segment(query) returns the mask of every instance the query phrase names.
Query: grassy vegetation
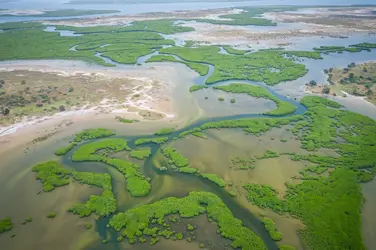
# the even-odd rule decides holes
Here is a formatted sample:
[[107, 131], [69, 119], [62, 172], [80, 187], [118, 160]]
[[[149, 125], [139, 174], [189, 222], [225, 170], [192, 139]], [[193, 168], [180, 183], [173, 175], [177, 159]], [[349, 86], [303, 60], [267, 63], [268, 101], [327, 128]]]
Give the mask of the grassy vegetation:
[[183, 173], [192, 174], [197, 173], [198, 170], [196, 168], [188, 167], [180, 167], [179, 170], [179, 172]]
[[156, 32], [168, 35], [171, 34], [186, 32], [190, 31], [194, 31], [194, 29], [190, 27], [179, 26], [175, 24], [174, 20], [162, 19], [157, 20], [134, 21], [128, 26], [98, 26], [86, 27], [64, 26], [57, 26], [57, 29], [73, 30], [77, 33], [83, 34], [98, 33], [107, 33], [111, 32], [115, 33], [126, 32], [132, 32], [136, 31], [143, 32]]
[[281, 232], [278, 231], [276, 226], [273, 220], [267, 217], [264, 217], [262, 220], [263, 223], [270, 236], [273, 240], [278, 241], [282, 240], [283, 236]]
[[102, 128], [98, 128], [96, 129], [87, 129], [77, 133], [74, 139], [75, 142], [81, 142], [83, 141], [96, 139], [111, 136], [116, 134], [112, 131], [107, 129]]
[[36, 179], [41, 181], [43, 185], [43, 190], [44, 192], [48, 192], [52, 191], [57, 187], [63, 186], [69, 184], [69, 177], [72, 171], [66, 169], [61, 166], [58, 162], [54, 161], [50, 161], [42, 163], [41, 163], [34, 166], [32, 169], [33, 172], [37, 172]]
[[111, 176], [107, 173], [101, 174], [90, 173], [84, 172], [73, 172], [71, 177], [82, 184], [85, 184], [99, 187], [103, 189], [103, 193], [99, 196], [95, 195], [91, 195], [89, 199], [86, 203], [80, 203], [76, 204], [67, 211], [77, 214], [81, 217], [88, 217], [91, 213], [95, 213], [100, 216], [107, 216], [115, 212], [116, 208], [116, 200], [112, 190]]
[[56, 213], [55, 212], [52, 212], [48, 213], [46, 217], [49, 218], [55, 218], [56, 217]]
[[[7, 51], [0, 55], [0, 60], [31, 59], [59, 59], [82, 60], [107, 66], [114, 66], [105, 62], [102, 58], [95, 56], [96, 53], [101, 53], [102, 55], [120, 63], [135, 64], [138, 57], [148, 54], [159, 48], [163, 45], [174, 45], [173, 40], [166, 40], [159, 34], [145, 30], [131, 29], [127, 26], [127, 32], [117, 32], [123, 28], [121, 27], [106, 26], [84, 27], [55, 26], [59, 30], [75, 30], [84, 35], [78, 36], [61, 36], [56, 32], [45, 32], [40, 28], [17, 30], [11, 30], [4, 33], [0, 33], [0, 48]], [[69, 49], [76, 45], [76, 52]], [[16, 24], [10, 27], [17, 27]], [[166, 25], [165, 29], [169, 29]]]
[[226, 185], [225, 179], [224, 181], [221, 177], [220, 177], [215, 174], [200, 174], [200, 176], [216, 184], [221, 187], [225, 187]]
[[185, 61], [179, 60], [174, 57], [170, 55], [154, 55], [146, 61], [147, 63], [150, 62], [172, 62], [185, 64], [188, 67], [195, 71], [200, 75], [202, 76], [207, 75], [209, 71], [209, 67], [207, 65], [200, 63]]
[[296, 109], [296, 106], [290, 103], [281, 100], [271, 94], [268, 90], [264, 88], [259, 86], [255, 86], [247, 84], [243, 84], [233, 83], [233, 84], [222, 86], [215, 86], [214, 89], [221, 90], [226, 92], [235, 93], [242, 93], [247, 94], [254, 97], [260, 98], [264, 98], [269, 99], [273, 101], [277, 104], [277, 109], [264, 113], [266, 114], [279, 116], [293, 113]]
[[[365, 249], [362, 239], [361, 230], [361, 220], [360, 213], [362, 205], [362, 196], [356, 173], [350, 170], [339, 168], [330, 173], [329, 177], [320, 177], [316, 180], [308, 180], [296, 185], [288, 185], [287, 194], [283, 200], [277, 198], [275, 190], [269, 186], [263, 185], [249, 184], [245, 186], [248, 192], [248, 199], [254, 204], [264, 208], [269, 208], [279, 213], [288, 213], [293, 215], [299, 217], [306, 226], [306, 228], [299, 231], [304, 247], [312, 249]], [[316, 219], [318, 214], [321, 219]]]
[[237, 196], [236, 192], [232, 190], [231, 190], [228, 192], [230, 196], [235, 197]]
[[135, 120], [127, 119], [117, 116], [116, 118], [119, 122], [126, 123], [130, 124], [136, 122]]
[[102, 59], [93, 55], [96, 53], [93, 51], [71, 51], [68, 49], [79, 43], [96, 39], [95, 36], [90, 36], [86, 38], [67, 36], [61, 36], [56, 32], [46, 32], [41, 29], [35, 29], [15, 30], [11, 30], [0, 34], [0, 48], [3, 52], [0, 56], [0, 60], [38, 59], [58, 59], [81, 60], [87, 61], [87, 62], [100, 64], [106, 66], [111, 66]]
[[178, 214], [183, 218], [191, 218], [206, 213], [209, 219], [217, 222], [220, 234], [224, 237], [233, 241], [232, 248], [253, 249], [266, 249], [266, 247], [260, 238], [254, 232], [243, 226], [241, 221], [233, 217], [231, 212], [222, 201], [222, 200], [213, 194], [204, 192], [190, 192], [188, 196], [180, 198], [171, 197], [157, 201], [153, 203], [134, 208], [122, 213], [117, 214], [110, 219], [109, 225], [117, 231], [122, 231], [121, 234], [128, 239], [129, 243], [133, 243], [144, 234], [144, 229], [149, 228], [150, 224], [153, 219], [158, 222], [158, 225], [163, 225], [165, 216], [174, 214]]
[[241, 50], [235, 49], [231, 46], [227, 45], [225, 45], [221, 47], [227, 52], [227, 53], [235, 55], [243, 55], [248, 52], [250, 51], [246, 50]]
[[53, 190], [57, 187], [69, 184], [69, 178], [72, 178], [82, 184], [86, 184], [100, 187], [104, 190], [100, 196], [91, 195], [89, 200], [84, 204], [78, 203], [68, 210], [74, 214], [78, 214], [82, 217], [88, 216], [93, 212], [101, 216], [105, 216], [113, 213], [116, 209], [116, 201], [112, 191], [111, 177], [107, 174], [96, 174], [88, 172], [78, 172], [65, 169], [57, 161], [50, 161], [38, 164], [33, 167], [31, 171], [37, 172], [36, 180], [37, 178], [42, 182], [44, 191], [48, 192]]
[[162, 144], [168, 141], [168, 137], [159, 137], [157, 138], [150, 138], [138, 139], [135, 141], [135, 145], [140, 145], [153, 143], [154, 144]]
[[[130, 150], [130, 149], [127, 145], [127, 141], [123, 139], [111, 138], [107, 138], [109, 139], [103, 139], [99, 141], [92, 142], [81, 146], [73, 153], [72, 158], [73, 161], [103, 161], [107, 160], [105, 155], [102, 154], [107, 154], [109, 152], [117, 152], [125, 150]], [[101, 154], [97, 154], [97, 152], [101, 150], [101, 151], [105, 151]]]
[[[110, 152], [118, 152], [124, 150], [129, 150], [131, 149], [127, 146], [127, 142], [123, 139], [105, 139], [98, 141], [83, 145], [80, 147], [73, 153], [72, 158], [73, 161], [93, 161], [102, 162], [109, 165], [114, 167], [123, 174], [126, 180], [127, 189], [132, 196], [136, 197], [143, 196], [147, 195], [150, 191], [150, 183], [146, 180], [144, 176], [140, 171], [140, 167], [136, 164], [119, 159], [112, 158], [108, 158], [107, 155]], [[98, 154], [99, 151], [103, 154]]]
[[254, 169], [255, 167], [254, 162], [255, 164], [255, 160], [253, 159], [245, 159], [240, 157], [236, 157], [236, 158], [231, 159], [231, 163], [239, 168], [239, 169], [243, 170]]
[[204, 133], [200, 132], [193, 132], [192, 135], [200, 138], [207, 139], [207, 138]]
[[350, 52], [360, 52], [364, 50], [366, 51], [370, 51], [370, 49], [375, 48], [376, 48], [376, 43], [360, 43], [358, 44], [350, 45], [349, 47], [341, 46], [322, 46], [314, 48], [312, 48], [316, 51], [328, 53], [336, 52], [334, 53]]
[[5, 31], [9, 30], [18, 29], [39, 28], [43, 28], [46, 26], [41, 23], [33, 22], [6, 22], [0, 24], [0, 29]]
[[130, 157], [136, 158], [137, 159], [142, 160], [149, 157], [151, 153], [151, 152], [150, 148], [144, 148], [146, 149], [132, 150], [129, 155], [131, 156]]
[[288, 245], [279, 245], [279, 248], [277, 249], [282, 250], [295, 250], [295, 247]]
[[[360, 213], [363, 199], [360, 190], [359, 183], [372, 180], [375, 174], [376, 160], [374, 156], [374, 148], [376, 136], [376, 122], [368, 117], [345, 110], [340, 109], [341, 105], [330, 100], [313, 96], [306, 96], [300, 102], [309, 109], [305, 116], [305, 120], [298, 122], [292, 131], [301, 139], [303, 148], [312, 151], [322, 148], [334, 149], [340, 156], [335, 157], [315, 154], [303, 155], [291, 154], [291, 160], [304, 160], [309, 161], [317, 165], [302, 172], [302, 183], [297, 185], [287, 185], [288, 190], [283, 200], [277, 199], [275, 190], [270, 186], [250, 184], [245, 187], [249, 192], [249, 201], [261, 207], [270, 208], [279, 213], [288, 213], [300, 218], [307, 227], [299, 232], [304, 244], [305, 248], [316, 249], [364, 249], [360, 230], [361, 226]], [[329, 168], [333, 168], [328, 177], [321, 175]], [[320, 213], [320, 221], [315, 217]]]
[[195, 129], [188, 130], [181, 132], [178, 136], [178, 138], [184, 138], [186, 136], [194, 133], [198, 133], [202, 131], [200, 128], [193, 128]]
[[67, 154], [69, 151], [73, 149], [73, 147], [77, 144], [75, 143], [71, 143], [69, 146], [57, 149], [55, 152], [55, 155], [60, 156]]
[[173, 131], [174, 133], [174, 128], [163, 128], [159, 130], [154, 134], [157, 135], [167, 135], [172, 133]]
[[294, 115], [296, 116], [292, 116], [285, 118], [262, 118], [248, 119], [226, 120], [221, 121], [205, 123], [199, 127], [202, 130], [210, 129], [229, 128], [243, 128], [244, 131], [249, 133], [256, 134], [267, 131], [274, 127], [278, 127], [302, 120], [305, 117], [298, 115]]
[[235, 14], [222, 15], [218, 17], [223, 19], [196, 19], [197, 22], [205, 22], [214, 24], [225, 25], [235, 25], [239, 26], [240, 25], [247, 26], [245, 25], [264, 26], [275, 26], [278, 24], [268, 19], [259, 17], [266, 12], [277, 12], [289, 10], [294, 9], [290, 7], [281, 7], [259, 8], [250, 7], [248, 8], [242, 8], [243, 12]]
[[[286, 58], [286, 55], [292, 55], [299, 56], [299, 53], [295, 52], [273, 51], [257, 51], [257, 52], [239, 56], [235, 55], [219, 54], [220, 49], [216, 46], [202, 46], [197, 48], [175, 47], [164, 48], [159, 50], [162, 53], [173, 54], [178, 56], [184, 60], [194, 62], [198, 62], [211, 64], [215, 66], [215, 72], [207, 79], [206, 84], [212, 84], [220, 81], [237, 79], [240, 80], [250, 80], [264, 82], [270, 85], [274, 85], [283, 81], [294, 80], [306, 74], [307, 70], [304, 65], [296, 63], [293, 59]], [[316, 56], [320, 54], [317, 52], [304, 52], [303, 56]]]
[[192, 92], [197, 91], [202, 89], [207, 88], [207, 86], [199, 85], [194, 85], [189, 88], [189, 92]]
[[279, 157], [279, 154], [278, 153], [271, 150], [265, 150], [267, 151], [263, 154], [265, 155], [259, 156], [258, 155], [257, 159], [261, 159], [274, 158]]
[[11, 219], [8, 217], [6, 217], [1, 220], [0, 221], [0, 233], [5, 233], [3, 232], [10, 231], [12, 229], [13, 225]]
[[172, 147], [168, 147], [162, 150], [163, 155], [169, 159], [169, 163], [173, 164], [179, 168], [186, 167], [189, 165], [188, 159], [187, 159], [183, 156], [175, 149], [171, 148]]

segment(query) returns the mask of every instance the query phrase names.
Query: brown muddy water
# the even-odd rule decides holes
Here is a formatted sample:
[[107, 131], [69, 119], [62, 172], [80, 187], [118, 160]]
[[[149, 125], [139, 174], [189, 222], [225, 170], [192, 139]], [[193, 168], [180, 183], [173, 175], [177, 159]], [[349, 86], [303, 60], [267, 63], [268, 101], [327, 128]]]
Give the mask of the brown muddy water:
[[364, 205], [363, 203], [362, 218], [362, 230], [364, 239], [364, 243], [367, 249], [373, 249], [376, 245], [376, 227], [375, 229], [376, 222], [376, 218], [374, 215], [375, 210], [376, 206], [376, 197], [375, 193], [376, 187], [376, 181], [374, 180], [368, 183], [362, 184], [362, 189], [365, 200]]

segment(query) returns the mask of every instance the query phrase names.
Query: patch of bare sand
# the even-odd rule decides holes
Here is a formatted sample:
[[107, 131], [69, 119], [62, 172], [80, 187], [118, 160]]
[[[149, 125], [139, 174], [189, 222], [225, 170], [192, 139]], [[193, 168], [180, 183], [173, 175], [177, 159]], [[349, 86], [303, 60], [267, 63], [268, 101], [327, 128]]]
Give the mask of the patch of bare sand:
[[168, 18], [171, 19], [194, 19], [201, 18], [218, 19], [218, 16], [223, 15], [238, 13], [242, 10], [238, 9], [220, 8], [222, 9], [196, 10], [181, 11], [165, 12], [158, 12], [146, 13], [131, 15], [120, 15], [114, 16], [94, 17], [82, 18], [78, 19], [54, 20], [45, 21], [42, 23], [49, 25], [56, 25], [79, 26], [79, 27], [86, 26], [96, 26], [101, 25], [105, 26], [112, 25], [121, 25], [128, 24], [133, 21], [153, 20], [164, 19]]
[[[26, 88], [25, 97], [30, 96], [34, 87], [42, 88], [44, 85], [57, 83], [54, 99], [61, 99], [66, 102], [70, 93], [61, 94], [65, 90], [60, 90], [61, 84], [65, 86], [67, 82], [76, 89], [76, 93], [67, 108], [67, 112], [60, 113], [56, 116], [71, 116], [75, 114], [92, 114], [105, 113], [132, 114], [138, 116], [137, 119], [147, 119], [152, 120], [165, 118], [171, 119], [175, 116], [173, 104], [171, 102], [171, 92], [175, 83], [177, 82], [173, 75], [174, 71], [172, 67], [164, 65], [146, 69], [137, 67], [130, 70], [118, 69], [99, 69], [88, 67], [81, 63], [73, 63], [45, 60], [47, 61], [24, 61], [4, 63], [0, 63], [0, 72], [6, 83], [4, 89], [8, 90], [11, 94], [17, 94], [22, 89]], [[54, 117], [52, 110], [45, 112], [41, 109], [40, 113], [20, 116], [16, 122], [19, 123], [9, 127], [4, 127], [0, 128], [0, 135], [14, 131], [21, 127], [25, 127], [33, 123], [52, 118]], [[19, 79], [19, 89], [15, 88], [11, 82], [15, 78]], [[22, 84], [21, 79], [28, 79], [27, 84]], [[39, 89], [35, 94], [38, 97]], [[45, 79], [47, 75], [49, 78]]]
[[42, 10], [30, 9], [7, 9], [5, 10], [0, 10], [0, 15], [7, 15], [22, 16], [27, 15], [25, 16], [34, 15], [40, 15], [45, 13], [46, 12]]
[[259, 44], [266, 43], [269, 45], [277, 45], [290, 44], [294, 42], [294, 38], [301, 37], [323, 36], [338, 37], [346, 36], [357, 33], [369, 33], [362, 29], [331, 25], [309, 23], [305, 24], [303, 23], [296, 25], [283, 25], [271, 28], [240, 26], [219, 25], [207, 23], [191, 22], [183, 23], [183, 26], [193, 27], [195, 31], [177, 34], [173, 37], [183, 40], [190, 40], [204, 43], [219, 44], [240, 45]]
[[343, 28], [367, 31], [374, 31], [376, 27], [376, 19], [374, 13], [373, 13], [376, 9], [375, 7], [371, 7], [349, 8], [337, 7], [339, 8], [313, 8], [308, 11], [303, 10], [295, 12], [273, 12], [264, 14], [264, 17], [279, 22], [287, 22], [292, 23], [301, 22], [313, 24], [327, 25], [332, 27]]

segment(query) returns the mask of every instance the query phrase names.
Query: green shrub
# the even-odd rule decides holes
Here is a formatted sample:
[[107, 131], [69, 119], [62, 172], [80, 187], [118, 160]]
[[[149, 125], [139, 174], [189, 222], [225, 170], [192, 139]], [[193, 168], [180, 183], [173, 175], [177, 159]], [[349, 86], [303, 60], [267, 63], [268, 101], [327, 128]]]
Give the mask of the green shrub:
[[183, 218], [191, 218], [206, 213], [208, 217], [216, 222], [220, 230], [222, 236], [233, 241], [233, 248], [252, 249], [267, 249], [263, 242], [254, 232], [243, 226], [241, 221], [233, 217], [231, 212], [222, 201], [215, 194], [204, 192], [190, 192], [188, 196], [180, 198], [171, 197], [160, 200], [153, 203], [139, 206], [131, 209], [125, 212], [119, 213], [112, 217], [108, 224], [117, 231], [122, 231], [122, 235], [127, 238], [129, 242], [134, 242], [137, 236], [141, 236], [143, 234], [142, 230], [150, 225], [151, 219], [155, 219], [163, 224], [165, 216], [174, 214], [178, 214]]
[[47, 162], [41, 163], [34, 166], [32, 169], [33, 172], [37, 172], [36, 179], [41, 181], [43, 185], [43, 189], [45, 192], [49, 192], [53, 190], [57, 187], [63, 186], [69, 184], [69, 176], [72, 172], [68, 170], [63, 168], [58, 162], [54, 161], [49, 161]]
[[52, 212], [48, 213], [49, 214], [45, 217], [49, 218], [53, 218], [56, 217], [56, 213]]
[[198, 170], [196, 168], [188, 167], [180, 167], [179, 170], [179, 172], [184, 173], [193, 174], [197, 172]]
[[224, 180], [215, 174], [200, 174], [201, 176], [202, 177], [216, 184], [221, 187], [225, 187], [226, 185], [226, 184], [225, 180]]
[[76, 134], [74, 141], [77, 142], [79, 142], [87, 140], [91, 140], [99, 138], [107, 137], [111, 136], [115, 134], [113, 131], [107, 129], [101, 128], [97, 128], [99, 129], [90, 129], [84, 130]]
[[157, 135], [163, 135], [172, 134], [170, 133], [174, 132], [174, 128], [163, 128], [159, 130], [154, 134]]
[[184, 131], [178, 135], [179, 138], [183, 138], [188, 135], [190, 134], [197, 133], [201, 132], [201, 129], [199, 128], [195, 128], [193, 129]]
[[262, 87], [247, 84], [233, 83], [233, 84], [221, 86], [215, 86], [214, 89], [220, 90], [232, 93], [244, 93], [254, 97], [260, 98], [264, 98], [269, 99], [275, 102], [277, 106], [277, 109], [264, 113], [266, 114], [279, 116], [293, 113], [296, 109], [296, 106], [288, 102], [282, 101], [278, 99], [278, 98], [274, 96], [266, 89]]
[[163, 155], [169, 159], [170, 159], [171, 163], [180, 168], [185, 167], [187, 167], [189, 163], [187, 159], [174, 149], [170, 147], [168, 147], [162, 150]]
[[192, 224], [187, 224], [187, 229], [188, 231], [192, 231], [195, 230], [195, 226], [191, 225]]
[[277, 229], [277, 228], [274, 222], [270, 218], [264, 217], [262, 220], [263, 223], [270, 236], [273, 240], [278, 241], [282, 240], [283, 236]]
[[197, 91], [202, 89], [207, 88], [207, 86], [199, 85], [194, 85], [189, 88], [189, 92], [192, 92]]
[[232, 190], [231, 190], [228, 192], [230, 196], [235, 197], [237, 196], [236, 192]]
[[159, 137], [157, 138], [152, 138], [138, 139], [135, 141], [135, 145], [150, 144], [148, 143], [158, 144], [162, 144], [168, 141], [168, 137]]
[[55, 155], [60, 156], [67, 154], [76, 144], [74, 143], [72, 143], [67, 147], [60, 148], [55, 151]]
[[11, 219], [8, 217], [6, 217], [1, 220], [0, 221], [0, 233], [5, 233], [3, 232], [10, 231], [12, 229], [13, 225]]
[[[283, 201], [277, 198], [275, 190], [269, 186], [252, 184], [244, 185], [248, 192], [248, 199], [254, 204], [263, 208], [269, 208], [279, 213], [287, 213], [300, 218], [307, 228], [299, 230], [299, 235], [303, 241], [303, 245], [315, 249], [365, 249], [362, 238], [361, 229], [361, 218], [360, 213], [363, 200], [360, 187], [357, 179], [357, 175], [354, 171], [339, 167], [330, 173], [329, 177], [320, 176], [313, 180], [308, 180], [296, 185], [289, 184], [286, 197]], [[320, 219], [316, 216], [319, 215]]]
[[149, 157], [151, 155], [151, 151], [150, 148], [145, 149], [133, 150], [132, 150], [129, 155], [131, 155], [129, 156], [137, 159], [142, 160]]
[[295, 247], [287, 245], [279, 245], [279, 250], [295, 250]]

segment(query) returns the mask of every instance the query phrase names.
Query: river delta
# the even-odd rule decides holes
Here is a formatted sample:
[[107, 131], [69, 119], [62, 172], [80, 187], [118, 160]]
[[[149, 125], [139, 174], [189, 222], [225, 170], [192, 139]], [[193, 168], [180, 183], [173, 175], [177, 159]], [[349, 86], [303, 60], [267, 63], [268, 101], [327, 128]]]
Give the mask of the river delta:
[[[349, 81], [373, 92], [376, 45], [374, 30], [375, 7], [325, 7], [271, 6], [175, 11], [163, 13], [140, 13], [132, 15], [104, 13], [101, 17], [59, 18], [48, 19], [37, 17], [26, 22], [0, 22], [0, 98], [1, 102], [0, 129], [0, 200], [0, 246], [5, 249], [304, 249], [371, 249], [376, 243], [374, 223], [376, 158], [376, 108], [362, 92], [357, 97], [348, 92], [348, 85], [337, 87]], [[344, 81], [332, 83], [334, 73]], [[366, 67], [367, 73], [364, 85], [361, 76]], [[351, 18], [360, 20], [356, 27]], [[339, 23], [341, 31], [334, 31]]]

